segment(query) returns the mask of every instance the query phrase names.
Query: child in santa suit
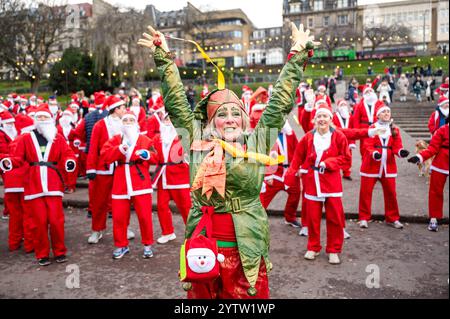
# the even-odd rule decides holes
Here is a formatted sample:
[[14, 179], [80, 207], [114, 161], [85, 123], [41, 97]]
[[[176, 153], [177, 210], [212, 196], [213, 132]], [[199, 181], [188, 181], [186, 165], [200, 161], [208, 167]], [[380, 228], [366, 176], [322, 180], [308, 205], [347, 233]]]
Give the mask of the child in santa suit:
[[428, 126], [429, 130], [432, 135], [442, 126], [445, 125], [447, 119], [449, 114], [449, 102], [448, 98], [444, 96], [440, 96], [436, 109], [431, 115], [429, 119]]
[[384, 195], [385, 215], [386, 222], [398, 229], [404, 228], [400, 221], [400, 217], [396, 193], [396, 186], [397, 168], [395, 156], [402, 158], [408, 157], [409, 152], [403, 148], [402, 140], [399, 129], [392, 125], [390, 107], [378, 104], [375, 110], [375, 115], [378, 120], [372, 127], [386, 129], [385, 133], [371, 138], [368, 138], [366, 142], [367, 149], [364, 155], [360, 171], [361, 179], [359, 202], [359, 224], [361, 228], [367, 228], [371, 217], [371, 207], [373, 188], [378, 180], [382, 185]]
[[88, 239], [88, 243], [96, 245], [103, 236], [103, 232], [106, 228], [106, 222], [108, 210], [108, 205], [111, 200], [111, 193], [113, 185], [114, 163], [106, 163], [104, 158], [101, 154], [101, 150], [107, 141], [116, 135], [121, 133], [121, 125], [122, 127], [121, 117], [126, 112], [125, 103], [118, 95], [111, 95], [106, 99], [105, 104], [108, 116], [99, 121], [94, 125], [90, 141], [90, 145], [87, 160], [87, 177], [93, 182], [92, 187], [92, 194], [89, 198], [92, 210], [92, 234]]
[[444, 188], [449, 175], [449, 129], [448, 118], [447, 123], [438, 129], [433, 136], [428, 147], [424, 150], [409, 159], [408, 162], [417, 164], [426, 161], [434, 156], [430, 169], [431, 173], [429, 185], [429, 212], [430, 222], [428, 228], [431, 231], [438, 231], [438, 219], [443, 219]]
[[148, 111], [149, 114], [145, 120], [144, 129], [140, 133], [147, 135], [152, 140], [156, 135], [160, 133], [160, 123], [164, 116], [165, 112], [163, 100], [159, 94], [159, 98], [154, 103], [150, 103]]
[[76, 165], [76, 159], [72, 151], [65, 141], [64, 137], [57, 133], [55, 122], [47, 105], [42, 103], [37, 110], [35, 116], [36, 129], [24, 135], [17, 140], [17, 145], [11, 157], [2, 159], [0, 166], [5, 171], [28, 164], [27, 176], [24, 182], [24, 198], [31, 212], [34, 228], [34, 251], [40, 265], [45, 266], [50, 265], [50, 245], [48, 236], [50, 230], [51, 243], [56, 262], [61, 263], [67, 261], [64, 240], [64, 214], [62, 202], [63, 192], [63, 185], [62, 176], [58, 169], [58, 163], [64, 162], [66, 172], [74, 172]]
[[[336, 128], [346, 129], [353, 128], [353, 122], [348, 103], [346, 100], [337, 100], [337, 107], [333, 117], [333, 123]], [[343, 171], [343, 178], [348, 180], [352, 180], [351, 175], [352, 157], [344, 168]], [[350, 149], [350, 153], [356, 148], [355, 141], [353, 140], [348, 140], [349, 147]]]
[[342, 182], [340, 171], [348, 161], [350, 156], [347, 139], [341, 131], [331, 128], [333, 113], [325, 102], [319, 106], [314, 115], [315, 129], [307, 133], [300, 141], [295, 151], [294, 157], [285, 179], [287, 186], [293, 186], [297, 183], [295, 177], [300, 167], [304, 175], [303, 182], [306, 205], [306, 223], [308, 227], [308, 244], [305, 259], [312, 260], [318, 256], [322, 248], [320, 244], [320, 226], [323, 206], [325, 206], [327, 233], [327, 244], [326, 251], [329, 255], [329, 263], [334, 264], [340, 263], [339, 255], [342, 251], [344, 236], [345, 217], [342, 202]]
[[[14, 168], [10, 171], [2, 172], [4, 187], [4, 203], [9, 209], [10, 214], [9, 225], [9, 251], [18, 250], [23, 239], [23, 246], [26, 253], [30, 253], [34, 251], [33, 238], [33, 226], [32, 217], [30, 211], [26, 206], [24, 199], [24, 178], [29, 168], [29, 164], [25, 164], [18, 168]], [[8, 154], [1, 152], [0, 159], [7, 157], [11, 154], [14, 154], [18, 139], [24, 134], [34, 129], [33, 120], [27, 116], [19, 114], [17, 122], [8, 111], [6, 114], [0, 114], [2, 121], [2, 127], [0, 130], [0, 135], [5, 132], [13, 139], [8, 145]], [[14, 129], [5, 128], [5, 123], [10, 123], [15, 126]]]
[[261, 190], [260, 199], [263, 206], [266, 209], [278, 192], [283, 191], [287, 192], [288, 196], [284, 212], [285, 224], [290, 225], [296, 228], [302, 227], [297, 219], [296, 214], [297, 209], [300, 199], [300, 187], [299, 182], [295, 183], [292, 187], [287, 187], [284, 181], [287, 170], [294, 156], [295, 149], [298, 142], [295, 134], [287, 121], [279, 134], [276, 142], [271, 152], [271, 156], [277, 158], [279, 155], [284, 156], [284, 162], [274, 166], [266, 166], [266, 175]]
[[[363, 91], [363, 97], [358, 104], [355, 105], [353, 115], [353, 124], [354, 128], [367, 128], [372, 126], [376, 121], [375, 109], [380, 106], [385, 104], [383, 102], [378, 100], [377, 96], [374, 90], [371, 86], [366, 86]], [[366, 143], [368, 139], [364, 138], [360, 140], [360, 151], [361, 157], [364, 157], [364, 154], [367, 148]]]
[[176, 238], [173, 225], [171, 212], [169, 208], [169, 201], [173, 199], [183, 219], [184, 223], [186, 223], [191, 205], [190, 189], [189, 166], [185, 161], [185, 153], [180, 139], [168, 116], [162, 121], [160, 127], [161, 133], [154, 138], [154, 144], [156, 151], [154, 158], [157, 166], [152, 186], [157, 188], [157, 201], [158, 217], [162, 231], [162, 236], [156, 241], [162, 245]]
[[59, 133], [65, 138], [67, 143], [71, 148], [77, 158], [77, 167], [74, 172], [69, 174], [63, 173], [66, 188], [65, 191], [66, 194], [70, 194], [74, 192], [76, 188], [76, 183], [78, 175], [79, 159], [79, 148], [72, 144], [74, 142], [69, 140], [69, 135], [71, 130], [75, 128], [75, 123], [74, 123], [76, 112], [73, 108], [67, 108], [62, 114], [58, 122], [57, 128]]
[[152, 141], [147, 137], [139, 133], [139, 127], [136, 116], [132, 111], [128, 111], [122, 117], [121, 121], [123, 125], [121, 130], [122, 134], [115, 135], [104, 144], [100, 155], [106, 164], [118, 163], [113, 175], [112, 196], [113, 229], [115, 249], [113, 253], [113, 259], [121, 259], [125, 254], [129, 253], [127, 233], [128, 223], [129, 225], [131, 204], [133, 204], [138, 218], [142, 240], [144, 247], [143, 258], [148, 258], [153, 257], [153, 252], [152, 247], [153, 241], [152, 208], [152, 186], [149, 171], [150, 149], [153, 149]]

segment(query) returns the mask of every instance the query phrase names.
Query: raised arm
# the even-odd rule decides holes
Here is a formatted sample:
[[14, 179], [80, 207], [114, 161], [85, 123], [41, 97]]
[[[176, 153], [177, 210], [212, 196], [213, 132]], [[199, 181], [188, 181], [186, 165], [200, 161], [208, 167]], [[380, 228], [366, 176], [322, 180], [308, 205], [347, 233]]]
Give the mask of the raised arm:
[[187, 100], [186, 94], [180, 77], [178, 69], [172, 58], [164, 36], [161, 32], [155, 30], [150, 26], [148, 27], [149, 33], [142, 34], [144, 38], [139, 40], [138, 44], [142, 46], [150, 48], [153, 54], [154, 60], [161, 78], [162, 86], [162, 94], [164, 101], [165, 107], [175, 128], [182, 128], [187, 129], [192, 139], [194, 122], [194, 115]]

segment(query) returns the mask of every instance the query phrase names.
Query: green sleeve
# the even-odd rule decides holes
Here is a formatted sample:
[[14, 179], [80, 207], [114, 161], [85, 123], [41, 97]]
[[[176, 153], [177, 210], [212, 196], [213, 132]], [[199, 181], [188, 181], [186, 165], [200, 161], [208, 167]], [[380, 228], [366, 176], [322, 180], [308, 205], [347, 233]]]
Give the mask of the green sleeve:
[[166, 110], [168, 113], [175, 128], [180, 129], [186, 129], [191, 141], [193, 137], [194, 123], [194, 115], [187, 100], [186, 94], [179, 73], [178, 69], [173, 60], [164, 50], [158, 47], [154, 54], [154, 60], [160, 76], [162, 84], [162, 94]]
[[303, 76], [303, 64], [308, 58], [308, 54], [306, 50], [294, 55], [284, 66], [276, 83], [271, 97], [267, 107], [263, 113], [255, 129], [254, 133], [249, 136], [249, 147], [255, 147], [254, 151], [261, 153], [268, 154], [276, 141], [278, 135], [285, 123], [287, 116], [291, 111], [295, 102], [295, 96], [296, 90]]

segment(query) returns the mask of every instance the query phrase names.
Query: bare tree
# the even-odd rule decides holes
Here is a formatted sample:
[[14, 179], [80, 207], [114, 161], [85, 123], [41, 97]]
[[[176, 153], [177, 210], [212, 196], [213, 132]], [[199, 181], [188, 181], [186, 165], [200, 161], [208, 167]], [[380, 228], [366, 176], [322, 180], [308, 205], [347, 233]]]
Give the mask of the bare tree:
[[349, 46], [350, 40], [356, 38], [357, 34], [351, 27], [346, 28], [334, 26], [329, 26], [321, 31], [321, 34], [324, 34], [324, 38], [319, 38], [322, 48], [327, 51], [328, 60], [332, 61], [333, 57], [333, 50], [337, 49], [337, 48]]
[[374, 25], [376, 26], [371, 26], [364, 29], [365, 35], [371, 43], [371, 56], [373, 55], [377, 47], [384, 43], [410, 43], [410, 37], [411, 33], [410, 29], [402, 25], [392, 25], [388, 26], [384, 25]]
[[36, 92], [41, 80], [47, 64], [48, 60], [52, 53], [58, 52], [60, 43], [68, 38], [65, 26], [67, 15], [65, 10], [65, 6], [56, 6], [54, 0], [44, 0], [40, 2], [38, 6], [28, 7], [26, 3], [21, 0], [0, 0], [0, 19], [1, 23], [0, 32], [0, 58], [3, 63], [11, 68], [16, 74], [20, 74], [29, 80], [32, 92]]

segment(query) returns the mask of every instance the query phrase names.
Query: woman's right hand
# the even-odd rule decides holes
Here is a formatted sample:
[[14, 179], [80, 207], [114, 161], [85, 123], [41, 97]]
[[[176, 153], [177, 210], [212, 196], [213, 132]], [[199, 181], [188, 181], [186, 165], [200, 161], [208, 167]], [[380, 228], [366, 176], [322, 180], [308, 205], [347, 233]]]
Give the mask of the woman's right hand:
[[165, 52], [169, 53], [170, 51], [167, 44], [165, 37], [161, 32], [157, 31], [150, 26], [148, 26], [149, 33], [143, 33], [143, 38], [142, 38], [138, 40], [138, 44], [144, 47], [150, 48], [153, 54], [155, 51], [157, 46], [160, 46]]

